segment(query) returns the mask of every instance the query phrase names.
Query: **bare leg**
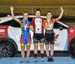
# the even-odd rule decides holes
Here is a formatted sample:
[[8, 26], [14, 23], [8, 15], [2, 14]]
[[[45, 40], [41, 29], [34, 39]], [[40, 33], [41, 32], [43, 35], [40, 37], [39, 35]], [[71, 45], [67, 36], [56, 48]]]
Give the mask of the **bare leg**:
[[49, 44], [46, 44], [46, 53], [48, 57], [49, 55]]
[[21, 49], [21, 55], [22, 61], [24, 61], [25, 53], [25, 46], [22, 46]]
[[41, 59], [43, 63], [44, 61], [44, 43], [40, 43], [40, 47], [41, 53]]
[[51, 51], [49, 56], [48, 57], [48, 62], [52, 61], [51, 62], [54, 60], [53, 59], [53, 57], [52, 59], [54, 52], [54, 44], [50, 44]]
[[28, 46], [26, 47], [27, 51], [27, 58], [29, 58], [30, 54], [30, 46]]
[[44, 54], [44, 43], [40, 43], [40, 46], [41, 54]]
[[38, 52], [38, 43], [34, 43], [34, 54], [37, 54]]
[[26, 46], [27, 52], [27, 63], [29, 63], [29, 59], [30, 53], [30, 46]]
[[52, 57], [54, 53], [54, 44], [50, 44], [51, 51], [50, 55], [51, 54]]
[[38, 43], [34, 43], [34, 59], [35, 57], [34, 62], [37, 62], [37, 58], [36, 60], [38, 52]]

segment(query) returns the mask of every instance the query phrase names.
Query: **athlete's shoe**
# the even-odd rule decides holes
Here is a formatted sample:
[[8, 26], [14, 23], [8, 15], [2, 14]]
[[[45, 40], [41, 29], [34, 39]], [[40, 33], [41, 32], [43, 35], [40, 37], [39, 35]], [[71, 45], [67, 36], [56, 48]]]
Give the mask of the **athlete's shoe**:
[[34, 58], [34, 62], [37, 62], [37, 58]]
[[30, 61], [30, 59], [28, 57], [26, 60], [26, 63], [29, 63]]
[[20, 63], [26, 62], [25, 61], [25, 60], [21, 60]]
[[53, 62], [53, 58], [48, 58], [48, 62]]
[[41, 58], [41, 61], [44, 62], [44, 58]]

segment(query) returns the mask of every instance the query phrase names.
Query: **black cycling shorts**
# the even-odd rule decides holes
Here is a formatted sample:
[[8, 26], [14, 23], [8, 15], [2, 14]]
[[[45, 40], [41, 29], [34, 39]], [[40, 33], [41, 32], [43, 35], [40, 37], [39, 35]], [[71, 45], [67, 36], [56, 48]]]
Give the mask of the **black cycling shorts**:
[[48, 43], [53, 44], [54, 44], [54, 31], [52, 30], [46, 30], [45, 35], [45, 44], [50, 44]]
[[33, 38], [33, 42], [36, 43], [41, 42], [39, 43], [44, 43], [44, 34], [43, 33], [39, 34], [38, 33], [34, 33]]

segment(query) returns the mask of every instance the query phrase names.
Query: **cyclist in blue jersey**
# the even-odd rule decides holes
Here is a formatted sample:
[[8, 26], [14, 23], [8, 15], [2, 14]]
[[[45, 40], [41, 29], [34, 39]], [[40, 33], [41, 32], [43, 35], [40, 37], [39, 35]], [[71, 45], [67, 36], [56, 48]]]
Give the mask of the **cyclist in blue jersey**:
[[32, 26], [32, 24], [28, 19], [28, 13], [23, 13], [23, 20], [17, 19], [14, 15], [13, 10], [14, 12], [14, 7], [12, 5], [10, 8], [11, 14], [13, 19], [19, 23], [20, 23], [22, 32], [21, 39], [21, 52], [22, 60], [20, 61], [21, 63], [25, 61], [24, 59], [25, 53], [25, 47], [26, 45], [27, 55], [27, 60], [28, 58], [27, 62], [29, 62], [30, 50], [31, 40], [29, 31]]

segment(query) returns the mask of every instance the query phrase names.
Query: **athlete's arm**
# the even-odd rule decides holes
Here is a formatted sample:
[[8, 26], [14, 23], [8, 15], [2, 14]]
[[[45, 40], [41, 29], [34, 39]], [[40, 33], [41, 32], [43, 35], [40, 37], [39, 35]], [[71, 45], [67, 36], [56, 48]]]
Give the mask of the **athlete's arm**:
[[55, 22], [59, 21], [62, 17], [63, 13], [64, 12], [63, 7], [60, 7], [61, 12], [59, 16], [57, 18], [53, 18], [52, 21]]
[[12, 11], [14, 11], [14, 7], [12, 6], [11, 5], [10, 9], [12, 17], [14, 20], [20, 23], [19, 19], [18, 19], [14, 16], [14, 12]]
[[44, 26], [44, 29], [47, 30], [51, 30], [51, 28], [49, 27]]
[[64, 11], [63, 8], [64, 7], [60, 7], [61, 12], [59, 16], [59, 17], [56, 18], [59, 20], [63, 17], [62, 16]]

